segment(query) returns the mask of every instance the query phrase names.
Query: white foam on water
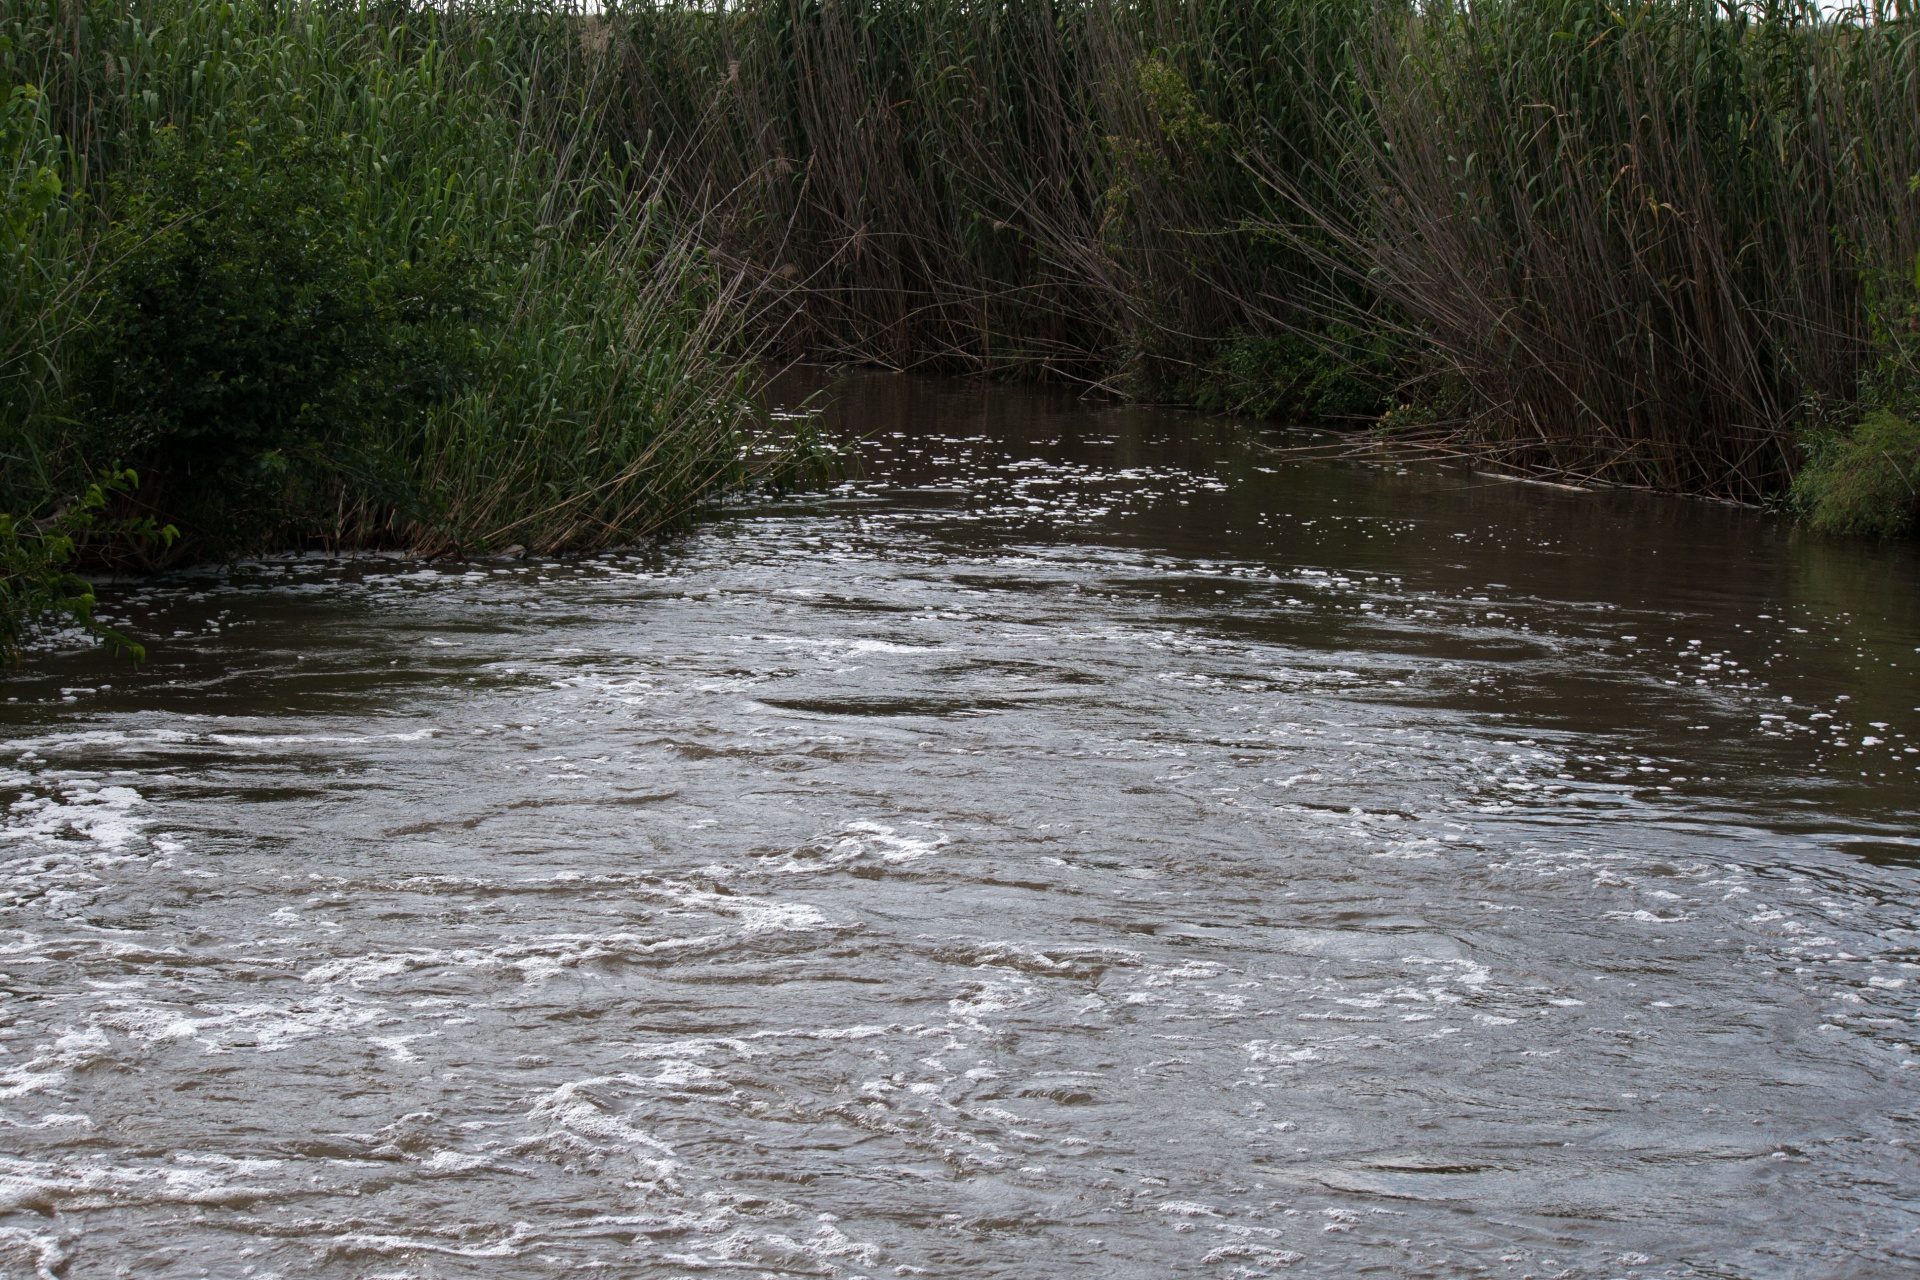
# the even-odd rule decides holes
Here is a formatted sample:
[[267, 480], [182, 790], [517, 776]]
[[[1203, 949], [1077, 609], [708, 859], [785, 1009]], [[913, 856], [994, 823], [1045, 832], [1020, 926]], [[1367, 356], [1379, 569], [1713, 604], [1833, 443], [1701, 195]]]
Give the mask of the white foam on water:
[[572, 934], [546, 936], [492, 947], [426, 948], [339, 958], [313, 967], [302, 974], [302, 982], [320, 986], [346, 986], [358, 990], [395, 976], [433, 969], [517, 970], [523, 982], [534, 984], [545, 982], [595, 960], [630, 957], [649, 957], [714, 941], [715, 935], [696, 937], [653, 937], [630, 933], [594, 935]]
[[0, 1227], [0, 1276], [11, 1277], [18, 1274], [24, 1280], [25, 1272], [15, 1270], [22, 1266], [31, 1267], [35, 1280], [57, 1280], [68, 1259], [68, 1255], [61, 1241], [55, 1236], [39, 1234], [21, 1227]]
[[62, 1028], [56, 1029], [54, 1041], [36, 1047], [32, 1057], [24, 1063], [0, 1071], [0, 1100], [10, 1100], [53, 1090], [67, 1081], [73, 1071], [110, 1057], [111, 1045], [105, 1033], [97, 1028]]
[[1610, 911], [1605, 913], [1606, 919], [1632, 921], [1638, 923], [1663, 925], [1688, 922], [1697, 918], [1696, 913], [1685, 913], [1669, 916], [1663, 916], [1655, 912], [1644, 909], [1637, 909], [1631, 912], [1623, 911]]
[[1488, 967], [1472, 960], [1459, 957], [1438, 957], [1422, 954], [1410, 954], [1400, 958], [1402, 963], [1410, 965], [1451, 970], [1450, 979], [1464, 986], [1481, 987], [1491, 981], [1491, 972]]
[[344, 994], [324, 993], [308, 999], [282, 1002], [251, 1002], [217, 1007], [215, 1012], [198, 1013], [150, 1000], [114, 1000], [88, 1016], [95, 1027], [119, 1031], [148, 1046], [189, 1039], [202, 1045], [210, 1055], [249, 1051], [272, 1054], [301, 1042], [324, 1036], [336, 1036], [391, 1021], [393, 1016], [385, 1006], [358, 1000]]
[[32, 1211], [42, 1213], [160, 1204], [233, 1205], [275, 1196], [275, 1188], [227, 1181], [223, 1174], [260, 1172], [269, 1162], [184, 1162], [171, 1165], [117, 1165], [101, 1161], [79, 1159], [65, 1162], [26, 1159], [0, 1155], [0, 1212]]
[[131, 787], [114, 785], [95, 788], [82, 785], [63, 789], [59, 798], [44, 795], [24, 797], [9, 806], [9, 817], [0, 832], [0, 839], [45, 844], [70, 840], [75, 835], [108, 848], [117, 848], [138, 837], [142, 824], [131, 812], [147, 802]]
[[1202, 1263], [1216, 1263], [1239, 1258], [1247, 1258], [1253, 1265], [1235, 1267], [1227, 1273], [1231, 1280], [1253, 1280], [1273, 1274], [1270, 1268], [1288, 1266], [1306, 1256], [1298, 1252], [1245, 1243], [1217, 1247], [1202, 1258]]
[[393, 1036], [369, 1036], [367, 1041], [388, 1050], [392, 1061], [405, 1064], [416, 1063], [422, 1059], [408, 1047], [410, 1042], [431, 1037], [438, 1034], [436, 1031]]
[[918, 839], [898, 835], [893, 827], [869, 821], [859, 821], [848, 824], [847, 831], [854, 834], [846, 838], [848, 842], [860, 846], [861, 850], [877, 846], [882, 860], [891, 863], [902, 863], [933, 855], [948, 842], [944, 833], [931, 839]]
[[869, 638], [853, 638], [767, 634], [752, 634], [728, 637], [735, 640], [754, 642], [782, 647], [835, 650], [847, 653], [890, 653], [923, 654], [939, 651], [940, 645], [909, 645]]
[[803, 932], [832, 927], [827, 918], [819, 909], [808, 904], [714, 894], [702, 894], [704, 900], [695, 904], [719, 914], [731, 916], [738, 920], [744, 933], [757, 933], [774, 931]]
[[1321, 1060], [1321, 1056], [1316, 1048], [1266, 1040], [1247, 1042], [1243, 1047], [1253, 1062], [1288, 1067], [1301, 1063]]
[[884, 1026], [876, 1025], [859, 1025], [845, 1028], [817, 1029], [796, 1033], [823, 1040], [855, 1040], [871, 1038], [896, 1032], [902, 1029], [898, 1023]]
[[[694, 1039], [632, 1048], [623, 1052], [622, 1057], [638, 1059], [681, 1058], [697, 1058], [720, 1049], [745, 1057], [755, 1057], [755, 1052], [745, 1040], [734, 1038], [722, 1039]], [[765, 1037], [778, 1033], [762, 1032], [756, 1036]]]
[[124, 745], [147, 738], [162, 740], [159, 735], [162, 731], [133, 731], [114, 729], [56, 730], [39, 735], [8, 739], [0, 742], [0, 752], [12, 751], [28, 758], [54, 751]]
[[821, 1214], [814, 1233], [802, 1242], [783, 1235], [765, 1236], [766, 1243], [828, 1265], [831, 1271], [837, 1274], [839, 1270], [833, 1263], [849, 1259], [861, 1266], [875, 1267], [881, 1258], [878, 1245], [853, 1240], [835, 1225], [839, 1218], [831, 1214]]
[[833, 1276], [858, 1275], [845, 1269], [847, 1263], [862, 1267], [877, 1267], [882, 1256], [878, 1245], [851, 1239], [836, 1224], [835, 1215], [823, 1214], [812, 1236], [798, 1240], [789, 1235], [737, 1229], [695, 1251], [678, 1251], [661, 1254], [661, 1261], [698, 1270], [757, 1271], [761, 1274], [791, 1274], [804, 1268], [804, 1273]]
[[439, 1150], [419, 1163], [424, 1171], [439, 1174], [457, 1174], [493, 1166], [495, 1162], [492, 1156], [485, 1153]]
[[365, 1232], [350, 1232], [332, 1237], [325, 1246], [324, 1256], [335, 1258], [369, 1254], [380, 1255], [428, 1253], [441, 1256], [476, 1259], [516, 1258], [538, 1242], [533, 1230], [525, 1224], [515, 1224], [507, 1236], [490, 1242], [466, 1244], [425, 1235], [402, 1235]]
[[210, 733], [205, 735], [205, 741], [252, 751], [268, 747], [303, 745], [362, 745], [383, 742], [418, 742], [435, 737], [441, 731], [433, 726], [413, 731], [378, 734], [342, 735], [317, 734], [253, 735]]
[[925, 839], [901, 835], [893, 826], [865, 820], [848, 823], [837, 833], [827, 835], [777, 858], [761, 860], [747, 870], [747, 874], [802, 875], [834, 871], [868, 858], [895, 865], [912, 862], [935, 854], [948, 845], [950, 839], [942, 832]]
[[544, 1151], [565, 1157], [576, 1157], [586, 1152], [596, 1155], [627, 1154], [658, 1183], [669, 1185], [680, 1165], [671, 1146], [629, 1124], [595, 1097], [596, 1092], [611, 1092], [621, 1096], [628, 1089], [642, 1089], [655, 1081], [632, 1073], [618, 1073], [569, 1082], [550, 1091], [527, 1112], [528, 1120], [549, 1125], [546, 1132], [516, 1144], [515, 1149], [522, 1152]]
[[969, 985], [971, 989], [948, 1000], [948, 1008], [964, 1026], [977, 1031], [989, 1031], [982, 1019], [984, 1015], [1005, 1012], [1024, 1007], [1032, 1002], [1035, 992], [1035, 984], [1021, 975], [1010, 974]]
[[[832, 927], [824, 913], [810, 905], [740, 894], [723, 894], [681, 885], [652, 886], [677, 907], [668, 916], [711, 915], [733, 925], [733, 932], [689, 935], [655, 935], [624, 931], [604, 934], [565, 933], [539, 935], [490, 947], [419, 948], [342, 957], [313, 966], [302, 974], [303, 983], [364, 989], [387, 978], [435, 968], [516, 969], [524, 982], [538, 984], [604, 959], [651, 959], [675, 952], [731, 942], [737, 937], [773, 932], [806, 932]], [[553, 879], [563, 883], [579, 878], [563, 874]]]
[[[152, 857], [152, 849], [141, 833], [149, 821], [138, 812], [147, 802], [134, 787], [102, 784], [72, 777], [52, 782], [50, 794], [30, 794], [13, 801], [0, 825], [0, 844], [9, 854], [0, 863], [0, 913], [34, 906], [52, 916], [74, 915], [96, 900], [113, 869]], [[35, 778], [32, 783], [46, 787], [50, 780]]]
[[28, 1063], [0, 1070], [0, 1100], [10, 1100], [51, 1089], [67, 1080], [67, 1072], [63, 1069], [46, 1069], [50, 1064], [40, 1057]]

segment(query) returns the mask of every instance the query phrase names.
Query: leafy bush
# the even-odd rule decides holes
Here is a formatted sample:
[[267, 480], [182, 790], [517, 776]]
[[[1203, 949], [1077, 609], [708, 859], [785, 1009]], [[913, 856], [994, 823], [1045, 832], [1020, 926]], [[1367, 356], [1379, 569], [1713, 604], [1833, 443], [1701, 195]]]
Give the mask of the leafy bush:
[[474, 325], [486, 307], [473, 258], [443, 243], [415, 243], [413, 256], [386, 261], [366, 250], [369, 197], [339, 140], [298, 136], [281, 141], [238, 138], [220, 145], [167, 128], [157, 136], [149, 161], [112, 182], [107, 199], [113, 217], [101, 251], [109, 263], [92, 288], [94, 320], [78, 367], [79, 416], [89, 427], [91, 455], [131, 459], [149, 474], [156, 500], [200, 533], [204, 551], [252, 550], [272, 532], [308, 514], [302, 499], [370, 434], [386, 434], [463, 389], [476, 367]]
[[[1907, 417], [1920, 416], [1920, 252], [1915, 252], [1910, 288], [1905, 280], [1891, 279], [1868, 293], [1871, 345], [1875, 357], [1862, 373], [1861, 399]], [[1920, 175], [1915, 175], [1908, 183], [1911, 190], [1920, 194]], [[1880, 283], [1872, 276], [1867, 277], [1869, 284]]]
[[51, 137], [44, 127], [41, 96], [34, 85], [13, 85], [5, 97], [0, 97], [0, 261], [16, 270], [30, 250], [39, 224], [63, 194], [63, 185], [53, 163]]
[[1813, 528], [1827, 533], [1893, 536], [1913, 531], [1920, 516], [1920, 427], [1885, 410], [1872, 414], [1850, 433], [1828, 435], [1812, 441], [1807, 461], [1794, 481], [1791, 500]]

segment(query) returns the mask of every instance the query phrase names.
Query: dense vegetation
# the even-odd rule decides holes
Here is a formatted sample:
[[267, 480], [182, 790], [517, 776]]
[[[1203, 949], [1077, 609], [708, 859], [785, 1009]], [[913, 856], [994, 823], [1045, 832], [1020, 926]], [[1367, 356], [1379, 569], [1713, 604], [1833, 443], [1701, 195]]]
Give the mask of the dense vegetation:
[[[12, 536], [87, 556], [151, 563], [288, 546], [560, 550], [636, 539], [749, 476], [762, 442], [729, 285], [688, 234], [669, 225], [630, 157], [602, 150], [592, 67], [571, 16], [525, 3], [473, 12], [166, 0], [8, 0], [0, 9], [5, 96], [0, 124], [0, 505]], [[28, 557], [9, 566], [9, 598], [81, 606], [81, 587], [50, 559]], [[101, 524], [76, 532], [65, 514], [104, 474], [119, 477]], [[141, 536], [157, 523], [178, 526], [178, 540]]]
[[1878, 408], [1911, 414], [1920, 218], [1920, 32], [1908, 7], [1830, 13], [1788, 1], [1399, 0], [748, 0], [720, 11], [660, 3], [623, 11], [598, 26], [619, 64], [611, 123], [627, 139], [647, 138], [678, 204], [707, 211], [724, 252], [785, 293], [782, 334], [794, 347], [874, 360], [1084, 378], [1122, 392], [1231, 409], [1376, 422], [1398, 434], [1441, 430], [1514, 467], [1761, 502], [1786, 491], [1809, 433], [1836, 434]]
[[[1793, 505], [1833, 529], [1892, 533], [1913, 525], [1920, 338], [1920, 28], [1907, 5], [1830, 13], [1785, 0], [735, 0], [590, 5], [528, 0], [410, 6], [405, 0], [0, 0], [0, 506], [16, 544], [144, 563], [292, 545], [565, 549], [632, 540], [750, 477], [762, 446], [746, 373], [753, 350], [1080, 381], [1116, 394], [1343, 423], [1405, 441], [1448, 439], [1500, 464], [1586, 479]], [[16, 555], [7, 598], [83, 606], [67, 568]], [[104, 476], [121, 477], [71, 549], [61, 519]]]

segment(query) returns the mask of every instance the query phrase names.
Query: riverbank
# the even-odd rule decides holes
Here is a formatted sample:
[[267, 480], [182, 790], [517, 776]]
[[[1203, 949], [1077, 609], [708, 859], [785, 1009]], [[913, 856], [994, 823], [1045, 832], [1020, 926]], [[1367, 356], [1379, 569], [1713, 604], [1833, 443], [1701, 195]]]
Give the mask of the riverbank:
[[[1441, 441], [1518, 473], [1792, 506], [1834, 530], [1895, 535], [1912, 526], [1920, 467], [1920, 47], [1910, 15], [1666, 1], [1619, 9], [1579, 0], [1516, 0], [1459, 10], [1359, 0], [1212, 0], [1204, 5], [898, 3], [577, 8], [535, 0], [432, 8], [209, 5], [200, 0], [5, 0], [0, 392], [7, 599], [87, 613], [68, 553], [148, 566], [292, 547], [563, 551], [631, 543], [797, 461], [753, 397], [760, 357], [829, 359], [1074, 384], [1108, 396], [1333, 426], [1398, 442]], [[81, 528], [72, 503], [106, 475], [109, 501]]]

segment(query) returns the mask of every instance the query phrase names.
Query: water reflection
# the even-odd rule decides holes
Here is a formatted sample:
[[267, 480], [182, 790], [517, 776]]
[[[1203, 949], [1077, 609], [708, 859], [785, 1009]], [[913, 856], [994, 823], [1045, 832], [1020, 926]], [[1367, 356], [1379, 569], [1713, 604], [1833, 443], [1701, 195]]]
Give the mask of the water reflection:
[[577, 563], [262, 565], [124, 589], [110, 607], [160, 644], [137, 677], [82, 654], [42, 662], [9, 687], [0, 1061], [0, 1271], [144, 1276], [969, 1275], [1873, 1275], [1911, 1264], [1916, 887], [1920, 632], [1912, 551], [1811, 541], [1754, 513], [1629, 495], [1579, 495], [1436, 468], [1301, 460], [1297, 439], [1027, 392], [879, 376], [839, 386], [830, 429], [867, 436], [861, 475], [830, 494], [746, 508], [674, 546]]

